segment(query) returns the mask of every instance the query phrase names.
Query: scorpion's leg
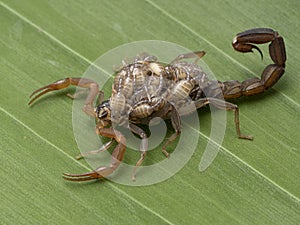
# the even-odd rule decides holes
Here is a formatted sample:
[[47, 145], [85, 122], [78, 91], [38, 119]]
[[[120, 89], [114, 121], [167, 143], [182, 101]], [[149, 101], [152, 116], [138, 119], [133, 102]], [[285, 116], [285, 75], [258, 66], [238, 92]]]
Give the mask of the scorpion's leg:
[[96, 169], [93, 171], [87, 173], [79, 174], [74, 174], [64, 173], [62, 177], [66, 180], [75, 181], [81, 181], [92, 180], [106, 177], [112, 173], [117, 169], [124, 157], [124, 156], [126, 149], [126, 140], [124, 136], [118, 131], [112, 128], [99, 128], [98, 127], [97, 132], [99, 135], [111, 138], [112, 138], [119, 143], [118, 144], [114, 150], [112, 154], [112, 157], [111, 162], [109, 166], [101, 166]]
[[207, 98], [207, 101], [202, 101], [203, 106], [207, 104], [211, 104], [220, 109], [226, 110], [230, 110], [234, 112], [234, 114], [236, 130], [238, 137], [242, 139], [253, 140], [253, 137], [250, 135], [245, 135], [241, 133], [240, 128], [239, 114], [239, 110], [238, 106], [229, 102], [227, 102], [223, 100], [215, 98]]
[[105, 151], [111, 147], [114, 142], [114, 139], [111, 139], [109, 142], [105, 143], [102, 147], [97, 150], [94, 150], [82, 153], [77, 156], [76, 157], [77, 161], [78, 160], [84, 157], [92, 155], [98, 154], [104, 151]]
[[221, 88], [225, 99], [236, 98], [243, 96], [248, 96], [261, 93], [274, 85], [280, 78], [284, 74], [285, 68], [286, 54], [284, 42], [283, 38], [276, 32], [271, 29], [263, 28], [256, 28], [239, 33], [234, 39], [232, 44], [234, 49], [241, 52], [252, 52], [252, 49], [256, 49], [262, 54], [258, 47], [252, 44], [261, 44], [271, 42], [269, 46], [269, 52], [272, 59], [274, 63], [267, 66], [262, 73], [261, 79], [255, 77], [246, 80], [242, 82], [236, 81], [219, 82]]
[[166, 157], [169, 157], [169, 153], [166, 151], [166, 147], [173, 141], [175, 140], [177, 136], [181, 133], [181, 123], [180, 116], [178, 112], [175, 107], [171, 104], [172, 107], [171, 112], [171, 120], [172, 126], [176, 132], [171, 135], [163, 146], [162, 148], [162, 152], [164, 153]]
[[[85, 104], [83, 109], [88, 115], [95, 116], [95, 114], [93, 104], [95, 98], [99, 93], [99, 89], [98, 85], [95, 81], [85, 78], [66, 78], [61, 80], [60, 80], [40, 88], [34, 91], [31, 95], [32, 98], [28, 104], [32, 104], [36, 99], [45, 94], [52, 91], [64, 89], [71, 85], [73, 85], [84, 88], [89, 88], [90, 90], [88, 95], [85, 101]], [[33, 97], [36, 93], [37, 95]], [[71, 96], [74, 97], [76, 96]]]
[[136, 179], [136, 171], [138, 168], [142, 163], [146, 155], [148, 148], [148, 139], [146, 134], [145, 131], [136, 125], [134, 124], [129, 124], [129, 127], [131, 131], [139, 136], [142, 140], [140, 146], [140, 151], [141, 153], [140, 158], [136, 164], [132, 174], [132, 180], [135, 181]]
[[185, 53], [187, 54], [182, 54], [176, 57], [170, 64], [173, 64], [178, 62], [183, 59], [185, 59], [196, 58], [195, 62], [196, 64], [198, 60], [205, 55], [205, 51], [195, 51], [197, 52]]

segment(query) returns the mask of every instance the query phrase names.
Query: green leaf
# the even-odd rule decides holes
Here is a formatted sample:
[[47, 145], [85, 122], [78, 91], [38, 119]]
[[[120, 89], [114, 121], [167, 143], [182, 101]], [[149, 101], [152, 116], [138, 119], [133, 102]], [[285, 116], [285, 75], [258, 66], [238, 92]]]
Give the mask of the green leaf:
[[[299, 86], [300, 82], [299, 45], [298, 41], [300, 33], [299, 19], [300, 3], [296, 0], [284, 2], [278, 0], [256, 1], [137, 1], [89, 1], [29, 0], [23, 1], [3, 0], [0, 9], [0, 102], [1, 190], [0, 218], [2, 224], [297, 224], [300, 220], [300, 187]], [[244, 80], [252, 76], [258, 76], [269, 62], [267, 48], [263, 48], [266, 58], [262, 62], [258, 54], [243, 54], [235, 52], [230, 45], [235, 34], [253, 27], [271, 27], [284, 37], [287, 51], [286, 72], [276, 86], [262, 95], [234, 100], [240, 107], [242, 131], [254, 135], [254, 142], [241, 140], [236, 137], [232, 113], [228, 113], [227, 130], [220, 152], [209, 168], [203, 172], [199, 173], [199, 163], [207, 143], [210, 132], [210, 113], [204, 110], [198, 111], [201, 118], [201, 130], [196, 152], [186, 166], [170, 179], [152, 186], [132, 187], [107, 181], [74, 184], [60, 179], [63, 172], [86, 172], [90, 167], [83, 161], [77, 161], [73, 158], [79, 153], [73, 134], [72, 123], [72, 101], [65, 97], [66, 91], [47, 95], [31, 107], [27, 105], [30, 93], [41, 86], [68, 76], [77, 77], [82, 75], [91, 62], [107, 51], [122, 44], [139, 40], [162, 40], [177, 43], [189, 49], [206, 51], [205, 61], [219, 80]], [[162, 158], [160, 148], [148, 155], [149, 161]], [[129, 160], [133, 162], [138, 158], [138, 154], [128, 154]]]

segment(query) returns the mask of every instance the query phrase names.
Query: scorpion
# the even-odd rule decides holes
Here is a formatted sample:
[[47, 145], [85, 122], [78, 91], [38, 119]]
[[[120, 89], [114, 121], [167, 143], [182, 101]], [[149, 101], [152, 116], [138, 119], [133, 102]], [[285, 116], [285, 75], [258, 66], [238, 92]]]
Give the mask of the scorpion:
[[[162, 148], [162, 152], [168, 157], [167, 147], [181, 133], [181, 126], [180, 115], [185, 114], [183, 108], [194, 103], [196, 110], [210, 104], [220, 109], [233, 111], [236, 131], [238, 138], [252, 140], [252, 136], [242, 134], [240, 129], [239, 112], [238, 106], [226, 100], [259, 94], [272, 87], [280, 78], [284, 74], [286, 57], [285, 47], [283, 38], [274, 30], [267, 28], [253, 28], [237, 34], [233, 40], [232, 45], [235, 50], [243, 53], [252, 52], [255, 48], [263, 58], [262, 51], [254, 44], [264, 44], [269, 42], [269, 53], [273, 63], [267, 66], [263, 71], [260, 78], [254, 77], [241, 82], [233, 80], [223, 82], [210, 80], [201, 67], [196, 64], [197, 60], [205, 55], [204, 51], [193, 52], [179, 55], [173, 61], [166, 65], [157, 61], [157, 57], [144, 53], [136, 56], [132, 63], [125, 63], [116, 73], [112, 87], [112, 92], [109, 100], [103, 100], [104, 93], [100, 91], [97, 82], [86, 78], [75, 78], [71, 77], [59, 80], [36, 90], [30, 96], [29, 106], [38, 98], [48, 92], [64, 89], [72, 85], [90, 90], [84, 104], [83, 111], [96, 119], [96, 133], [101, 136], [111, 139], [99, 149], [80, 154], [77, 159], [109, 149], [113, 143], [117, 144], [111, 155], [111, 162], [109, 166], [101, 166], [90, 172], [79, 174], [64, 173], [63, 178], [70, 181], [83, 181], [104, 178], [111, 174], [118, 168], [124, 157], [126, 149], [126, 137], [112, 125], [126, 127], [141, 139], [140, 150], [140, 157], [135, 166], [132, 175], [132, 180], [136, 180], [136, 170], [142, 163], [147, 153], [148, 141], [146, 133], [139, 125], [148, 124], [150, 120], [156, 117], [160, 117], [165, 120], [170, 119], [175, 132], [167, 139]], [[197, 57], [194, 64], [183, 60]], [[98, 96], [100, 104], [94, 107], [94, 101]], [[74, 99], [77, 95], [68, 95]]]

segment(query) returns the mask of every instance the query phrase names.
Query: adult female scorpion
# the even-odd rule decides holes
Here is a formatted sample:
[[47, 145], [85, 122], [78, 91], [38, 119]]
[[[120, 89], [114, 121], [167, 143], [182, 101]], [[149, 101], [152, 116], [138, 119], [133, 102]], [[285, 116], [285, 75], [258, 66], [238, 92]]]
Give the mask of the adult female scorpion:
[[[89, 152], [79, 155], [77, 159], [91, 154], [95, 154], [109, 148], [115, 140], [118, 143], [112, 154], [111, 164], [107, 166], [102, 166], [90, 172], [81, 174], [74, 174], [64, 173], [63, 179], [74, 181], [82, 181], [103, 178], [114, 172], [124, 158], [126, 147], [126, 140], [123, 134], [112, 126], [115, 125], [127, 127], [141, 138], [140, 150], [141, 154], [132, 175], [132, 179], [135, 179], [136, 170], [142, 163], [147, 153], [148, 141], [145, 131], [136, 124], [148, 124], [151, 119], [157, 117], [171, 120], [175, 132], [163, 146], [162, 151], [168, 158], [169, 154], [166, 150], [167, 145], [179, 135], [181, 130], [180, 115], [189, 113], [180, 110], [193, 103], [197, 109], [206, 105], [211, 104], [221, 109], [234, 111], [236, 131], [239, 138], [253, 140], [252, 136], [242, 134], [240, 130], [238, 106], [224, 100], [259, 94], [273, 86], [284, 73], [286, 56], [283, 38], [277, 32], [267, 28], [255, 28], [237, 34], [232, 43], [233, 48], [240, 52], [251, 52], [254, 48], [263, 56], [261, 51], [255, 44], [262, 44], [270, 42], [269, 53], [274, 63], [267, 66], [262, 73], [261, 78], [254, 77], [241, 82], [233, 80], [224, 82], [208, 80], [208, 77], [196, 63], [190, 63], [182, 60], [195, 57], [201, 57], [206, 53], [202, 51], [184, 54], [177, 57], [167, 66], [157, 61], [156, 57], [146, 54], [137, 55], [133, 63], [126, 63], [116, 74], [112, 88], [112, 94], [109, 100], [103, 101], [103, 92], [99, 91], [98, 85], [95, 81], [84, 78], [66, 78], [55, 82], [38, 89], [32, 93], [29, 105], [33, 103], [36, 99], [48, 92], [63, 89], [71, 85], [89, 89], [89, 93], [85, 101], [83, 110], [89, 115], [96, 118], [96, 133], [112, 139], [99, 150]], [[99, 96], [101, 104], [94, 108], [94, 100]]]

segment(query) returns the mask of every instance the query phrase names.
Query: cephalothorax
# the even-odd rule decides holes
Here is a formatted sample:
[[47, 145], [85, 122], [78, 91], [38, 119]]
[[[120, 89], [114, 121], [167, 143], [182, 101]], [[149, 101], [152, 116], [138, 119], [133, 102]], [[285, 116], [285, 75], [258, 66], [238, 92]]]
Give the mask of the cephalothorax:
[[[241, 52], [251, 52], [254, 48], [262, 55], [260, 49], [252, 44], [263, 44], [271, 41], [269, 48], [270, 56], [274, 63], [267, 66], [263, 71], [260, 79], [255, 77], [241, 82], [233, 80], [224, 82], [211, 80], [195, 62], [206, 53], [202, 51], [192, 53], [182, 54], [166, 65], [157, 61], [156, 57], [145, 53], [137, 55], [131, 63], [126, 63], [117, 71], [112, 88], [112, 92], [109, 100], [103, 101], [103, 92], [99, 91], [98, 85], [95, 81], [84, 78], [66, 78], [47, 85], [33, 92], [31, 96], [37, 95], [31, 99], [30, 104], [45, 93], [66, 88], [71, 85], [89, 89], [89, 93], [85, 101], [84, 110], [87, 114], [96, 118], [96, 132], [100, 135], [112, 139], [99, 150], [81, 154], [77, 159], [88, 155], [97, 153], [110, 147], [114, 141], [118, 143], [112, 154], [111, 164], [107, 166], [102, 166], [90, 172], [82, 174], [74, 174], [64, 173], [63, 179], [74, 181], [92, 180], [105, 177], [115, 171], [123, 159], [126, 148], [126, 140], [124, 136], [114, 125], [126, 127], [141, 138], [140, 150], [141, 154], [132, 175], [132, 179], [135, 179], [136, 170], [142, 163], [147, 153], [148, 141], [146, 133], [138, 124], [148, 124], [151, 119], [157, 117], [164, 119], [170, 119], [175, 132], [163, 146], [162, 151], [168, 158], [169, 154], [166, 150], [167, 145], [171, 142], [180, 134], [181, 128], [180, 116], [191, 113], [189, 105], [195, 105], [194, 110], [209, 104], [221, 109], [234, 111], [236, 131], [239, 138], [253, 140], [252, 136], [242, 134], [239, 125], [239, 112], [237, 106], [225, 100], [244, 96], [248, 96], [261, 93], [274, 85], [284, 73], [286, 56], [283, 38], [277, 32], [267, 28], [255, 28], [237, 34], [232, 43], [234, 49]], [[99, 96], [101, 103], [94, 108], [94, 100]], [[192, 64], [183, 59], [197, 58]]]

